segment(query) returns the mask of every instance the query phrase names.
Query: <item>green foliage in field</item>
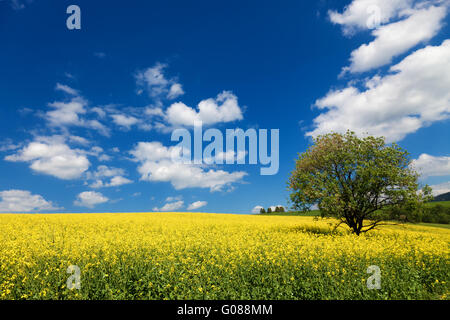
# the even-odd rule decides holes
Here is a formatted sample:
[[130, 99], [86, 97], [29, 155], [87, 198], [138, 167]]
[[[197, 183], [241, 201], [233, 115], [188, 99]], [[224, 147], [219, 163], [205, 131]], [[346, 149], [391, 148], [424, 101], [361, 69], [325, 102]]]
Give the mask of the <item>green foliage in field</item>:
[[425, 205], [428, 207], [432, 207], [436, 205], [440, 205], [444, 207], [450, 208], [450, 201], [440, 201], [436, 202], [432, 201], [434, 202], [430, 202]]
[[421, 223], [450, 224], [450, 202], [429, 202], [422, 207], [418, 209], [399, 208], [395, 208], [395, 207], [390, 210], [386, 211], [386, 219], [391, 219], [398, 220], [404, 222]]

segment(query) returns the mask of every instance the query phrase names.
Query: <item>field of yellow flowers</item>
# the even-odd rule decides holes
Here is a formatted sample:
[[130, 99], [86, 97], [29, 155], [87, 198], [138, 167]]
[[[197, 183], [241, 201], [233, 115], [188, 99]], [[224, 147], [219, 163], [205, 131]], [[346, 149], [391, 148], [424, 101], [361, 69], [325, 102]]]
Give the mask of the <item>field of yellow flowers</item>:
[[[421, 226], [389, 226], [358, 237], [342, 229], [335, 234], [327, 221], [315, 221], [312, 217], [258, 216], [190, 213], [150, 213], [114, 214], [0, 214], [0, 299], [449, 299], [449, 255], [450, 229]], [[369, 289], [366, 283], [371, 274], [366, 272], [370, 265], [379, 266], [381, 273], [381, 289]], [[80, 287], [69, 289], [67, 280], [72, 275], [66, 272], [71, 264], [79, 268]]]

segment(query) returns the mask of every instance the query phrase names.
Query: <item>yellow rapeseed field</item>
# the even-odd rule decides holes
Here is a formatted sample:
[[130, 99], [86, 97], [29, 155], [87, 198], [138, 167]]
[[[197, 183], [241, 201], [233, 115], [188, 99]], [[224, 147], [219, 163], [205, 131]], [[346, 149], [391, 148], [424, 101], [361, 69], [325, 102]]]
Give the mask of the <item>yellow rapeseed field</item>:
[[[450, 229], [408, 225], [389, 226], [358, 237], [342, 229], [333, 234], [327, 220], [314, 221], [312, 217], [261, 216], [190, 213], [109, 213], [101, 214], [0, 214], [0, 298], [5, 299], [448, 299]], [[368, 289], [366, 281], [371, 275], [366, 269], [372, 265], [379, 266], [381, 273], [381, 289]], [[80, 288], [67, 288], [67, 280], [71, 275], [66, 271], [72, 264], [80, 269]]]

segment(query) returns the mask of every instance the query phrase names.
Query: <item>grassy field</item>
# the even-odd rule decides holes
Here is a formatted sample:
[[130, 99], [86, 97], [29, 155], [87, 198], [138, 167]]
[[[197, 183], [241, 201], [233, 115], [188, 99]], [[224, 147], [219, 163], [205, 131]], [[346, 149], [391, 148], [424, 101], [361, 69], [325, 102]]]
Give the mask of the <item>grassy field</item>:
[[427, 203], [427, 206], [433, 206], [438, 205], [438, 204], [443, 206], [444, 207], [450, 207], [450, 201], [437, 201], [435, 202], [431, 202]]
[[[258, 215], [273, 216], [301, 216], [306, 217], [310, 216], [311, 217], [320, 217], [320, 210], [312, 210], [308, 212], [286, 212], [280, 213], [276, 212], [260, 214]], [[438, 205], [440, 205], [444, 207], [450, 207], [450, 201], [440, 201], [436, 202], [430, 202], [426, 204], [426, 206], [431, 207]], [[450, 225], [448, 224], [426, 223], [418, 223], [418, 225], [446, 228], [449, 229]]]
[[[320, 210], [312, 210], [308, 212], [290, 212], [276, 213], [276, 212], [260, 214], [261, 215], [283, 216], [320, 216]], [[450, 207], [450, 201], [439, 201], [435, 202], [432, 202], [426, 203], [426, 206], [431, 207], [436, 205], [440, 205], [444, 207]]]
[[450, 224], [445, 224], [429, 223], [418, 223], [418, 225], [433, 227], [437, 227], [442, 228], [450, 229]]
[[320, 216], [320, 211], [318, 210], [312, 210], [308, 212], [276, 212], [259, 214], [257, 215], [270, 216], [296, 216], [311, 217]]
[[[288, 216], [232, 215], [189, 213], [133, 213], [129, 214], [72, 214], [0, 215], [0, 298], [5, 299], [448, 299], [450, 274], [449, 263], [450, 230], [419, 225], [389, 226], [363, 236], [355, 236], [342, 229], [333, 235], [327, 221], [314, 221], [313, 217]], [[366, 282], [371, 275], [366, 270], [371, 265], [379, 266], [381, 273], [381, 290], [368, 289]], [[80, 290], [67, 288], [67, 268], [71, 265], [79, 266], [81, 285]]]

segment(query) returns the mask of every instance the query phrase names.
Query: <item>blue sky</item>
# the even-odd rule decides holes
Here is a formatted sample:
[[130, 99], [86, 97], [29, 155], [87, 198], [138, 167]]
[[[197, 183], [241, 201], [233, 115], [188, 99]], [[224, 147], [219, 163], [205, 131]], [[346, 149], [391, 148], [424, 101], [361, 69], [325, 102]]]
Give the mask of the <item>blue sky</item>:
[[[135, 212], [161, 210], [249, 213], [257, 206], [287, 205], [286, 183], [298, 152], [304, 151], [311, 142], [311, 137], [326, 132], [351, 130], [385, 136], [389, 142], [396, 141], [410, 152], [414, 165], [422, 174], [421, 182], [434, 186], [435, 194], [450, 191], [450, 46], [449, 1], [380, 0], [312, 1], [130, 1], [126, 2], [88, 1], [2, 0], [0, 9], [0, 212]], [[222, 130], [238, 128], [280, 129], [279, 170], [275, 176], [259, 175], [260, 165], [187, 166], [177, 168], [167, 163], [167, 152], [176, 144], [169, 139], [174, 127], [191, 128], [192, 117], [207, 121], [207, 127]], [[67, 6], [77, 4], [81, 10], [81, 30], [69, 30], [66, 26]], [[206, 104], [214, 114], [209, 119], [199, 108]]]

